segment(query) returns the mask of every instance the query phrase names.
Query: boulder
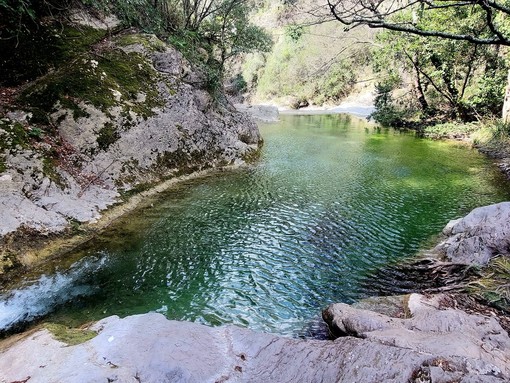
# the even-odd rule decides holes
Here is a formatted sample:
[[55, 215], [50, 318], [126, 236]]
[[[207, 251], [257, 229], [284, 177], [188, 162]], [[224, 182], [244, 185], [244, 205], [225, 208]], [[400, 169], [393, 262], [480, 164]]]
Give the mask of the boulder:
[[[24, 89], [19, 102], [19, 109], [36, 110], [47, 115], [51, 126], [51, 135], [32, 125], [32, 112], [10, 112], [0, 120], [0, 136], [4, 143], [0, 148], [0, 205], [5, 218], [0, 224], [0, 238], [23, 227], [41, 233], [58, 232], [69, 226], [69, 222], [93, 222], [100, 218], [102, 211], [120, 201], [120, 194], [142, 185], [152, 185], [166, 179], [207, 169], [243, 163], [254, 156], [263, 141], [253, 120], [227, 103], [220, 103], [208, 92], [206, 76], [185, 59], [180, 52], [151, 35], [126, 34], [101, 41], [101, 55], [84, 53], [73, 67], [64, 66], [48, 74]], [[71, 81], [89, 84], [93, 89], [86, 87], [64, 87], [71, 96], [56, 91]]]
[[482, 265], [486, 265], [493, 256], [500, 255], [508, 255], [510, 248], [510, 202], [503, 202], [497, 204], [476, 208], [463, 218], [451, 221], [448, 224], [443, 230], [443, 233], [447, 238], [440, 243], [434, 250], [444, 256], [451, 262], [469, 264]]
[[373, 345], [380, 344], [427, 354], [433, 359], [444, 360], [451, 358], [460, 358], [466, 369], [472, 373], [479, 374], [485, 378], [510, 379], [510, 339], [507, 333], [494, 318], [480, 315], [468, 314], [464, 311], [441, 307], [442, 295], [426, 297], [418, 294], [411, 294], [408, 305], [411, 317], [404, 319], [391, 317], [371, 311], [358, 309], [348, 305], [339, 303], [330, 305], [323, 313], [323, 317], [327, 323], [332, 334], [337, 337], [351, 336], [363, 339]]

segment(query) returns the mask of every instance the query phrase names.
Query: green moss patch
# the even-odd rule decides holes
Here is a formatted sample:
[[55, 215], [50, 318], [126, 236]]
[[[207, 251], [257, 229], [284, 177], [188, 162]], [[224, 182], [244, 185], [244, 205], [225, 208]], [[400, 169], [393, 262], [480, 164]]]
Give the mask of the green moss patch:
[[43, 325], [53, 336], [57, 340], [67, 344], [68, 345], [77, 345], [85, 342], [95, 337], [97, 334], [96, 332], [89, 330], [73, 328], [69, 328], [63, 325], [54, 323], [47, 323]]
[[97, 133], [97, 141], [98, 147], [102, 150], [106, 150], [114, 143], [120, 138], [120, 134], [117, 129], [114, 125], [110, 123], [106, 123]]
[[23, 125], [19, 123], [8, 120], [0, 120], [0, 150], [4, 150], [18, 147], [19, 146], [26, 149], [29, 145], [29, 136]]
[[[113, 106], [121, 105], [126, 110], [132, 110], [136, 113], [146, 118], [154, 114], [152, 109], [163, 104], [159, 97], [156, 85], [158, 78], [158, 74], [141, 54], [135, 53], [126, 53], [118, 49], [113, 49], [97, 55], [93, 54], [84, 54], [77, 57], [59, 70], [46, 76], [23, 92], [18, 100], [36, 114], [54, 111], [58, 101], [64, 107], [73, 111], [73, 118], [88, 117], [87, 113], [79, 106], [81, 102], [88, 103], [105, 112]], [[136, 101], [138, 94], [143, 91], [147, 97], [143, 103]]]
[[127, 34], [129, 35], [124, 35], [117, 39], [116, 42], [119, 46], [127, 46], [137, 44], [139, 44], [149, 51], [158, 51], [163, 52], [166, 48], [166, 44], [153, 35], [137, 34]]
[[66, 186], [66, 182], [65, 181], [58, 172], [57, 169], [57, 160], [54, 158], [47, 156], [43, 158], [43, 174], [51, 180], [62, 189]]
[[206, 164], [209, 160], [207, 151], [202, 150], [198, 150], [190, 152], [187, 152], [181, 149], [178, 149], [174, 151], [168, 151], [158, 155], [156, 163], [153, 167], [157, 174], [163, 173], [168, 169], [176, 169], [176, 172], [171, 175], [173, 176], [179, 176], [192, 173], [201, 170], [205, 162]]

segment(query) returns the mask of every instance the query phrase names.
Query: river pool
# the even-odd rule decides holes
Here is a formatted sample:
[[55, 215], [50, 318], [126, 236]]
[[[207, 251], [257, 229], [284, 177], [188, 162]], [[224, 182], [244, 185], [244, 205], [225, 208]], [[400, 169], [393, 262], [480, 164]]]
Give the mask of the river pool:
[[0, 327], [7, 328], [16, 323], [42, 317], [46, 320], [75, 325], [114, 314], [122, 316], [153, 311], [162, 313], [171, 319], [192, 321], [212, 325], [233, 324], [289, 336], [310, 336], [311, 325], [326, 305], [333, 302], [354, 302], [370, 293], [370, 276], [373, 271], [412, 256], [420, 249], [431, 244], [431, 240], [449, 220], [465, 214], [477, 206], [510, 199], [507, 182], [490, 160], [460, 144], [427, 140], [391, 130], [378, 130], [361, 120], [345, 115], [310, 115], [306, 116], [281, 116], [281, 123], [260, 126], [265, 142], [259, 161], [251, 167], [215, 173], [202, 178], [184, 182], [162, 194], [132, 215], [121, 220], [109, 231], [62, 262], [47, 267], [42, 275], [32, 275], [12, 290], [0, 295]]

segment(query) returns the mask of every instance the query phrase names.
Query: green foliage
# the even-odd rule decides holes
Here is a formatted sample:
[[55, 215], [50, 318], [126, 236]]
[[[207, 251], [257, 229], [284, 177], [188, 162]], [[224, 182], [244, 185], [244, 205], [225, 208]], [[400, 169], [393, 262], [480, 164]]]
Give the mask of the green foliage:
[[468, 102], [481, 116], [499, 116], [501, 112], [505, 91], [507, 73], [506, 73], [504, 64], [500, 64], [500, 70], [490, 72], [485, 75], [478, 78], [476, 84], [472, 89], [473, 94], [468, 97]]
[[[271, 52], [266, 55], [252, 55], [246, 56], [242, 72], [248, 84], [248, 89], [255, 89], [254, 99], [258, 101], [269, 101], [288, 105], [329, 104], [337, 104], [351, 93], [359, 79], [370, 77], [368, 59], [370, 48], [362, 43], [371, 39], [366, 30], [357, 29], [348, 36], [337, 29], [337, 25], [327, 23], [308, 26], [303, 26], [294, 22], [277, 28], [274, 32], [278, 37]], [[283, 6], [282, 16], [273, 22], [277, 25], [290, 19], [295, 11]]]
[[356, 80], [356, 73], [354, 73], [351, 63], [350, 63], [345, 60], [341, 60], [332, 65], [331, 67], [322, 77], [318, 79], [318, 83], [316, 89], [317, 95], [311, 98], [313, 102], [320, 104], [324, 102], [338, 102], [340, 101], [349, 94]]
[[[168, 13], [168, 9], [157, 6], [158, 2], [147, 0], [78, 0], [84, 5], [105, 14], [114, 13], [125, 27], [136, 27], [145, 32], [159, 34], [164, 33], [169, 27], [171, 20], [171, 14]], [[165, 4], [165, 1], [160, 4]]]
[[28, 136], [32, 138], [38, 139], [42, 138], [43, 134], [43, 130], [39, 128], [35, 127], [33, 128], [31, 128], [28, 132]]
[[290, 24], [286, 26], [285, 27], [285, 33], [291, 40], [295, 42], [299, 41], [305, 32], [304, 26], [295, 24]]
[[[502, 107], [504, 86], [508, 67], [502, 57], [499, 47], [488, 45], [476, 45], [468, 42], [420, 36], [389, 31], [385, 31], [376, 36], [380, 47], [374, 53], [374, 69], [380, 76], [399, 77], [407, 83], [406, 88], [411, 91], [405, 105], [408, 109], [419, 108], [422, 116], [427, 119], [429, 115], [440, 113], [447, 118], [458, 118], [467, 121], [484, 116], [499, 114]], [[425, 30], [454, 31], [461, 33], [472, 34], [477, 30], [482, 31], [485, 25], [484, 13], [475, 8], [463, 7], [452, 7], [445, 9], [427, 10], [427, 12], [414, 12], [418, 27]], [[393, 22], [403, 22], [411, 17], [410, 10], [394, 16]]]
[[193, 29], [187, 29], [184, 25], [169, 35], [168, 42], [181, 51], [187, 59], [200, 69], [205, 76], [205, 87], [217, 100], [220, 95], [219, 90], [223, 86], [225, 63], [238, 55], [254, 52], [265, 52], [271, 49], [272, 44], [271, 37], [262, 29], [252, 24], [248, 18], [250, 11], [247, 2], [241, 2], [233, 0], [216, 1], [217, 6], [216, 11], [206, 18]]
[[232, 90], [234, 94], [244, 93], [247, 89], [248, 84], [241, 73], [238, 73], [232, 78], [231, 83], [233, 90]]
[[202, 25], [200, 31], [204, 38], [212, 44], [216, 53], [216, 58], [223, 66], [226, 60], [239, 54], [257, 51], [262, 52], [266, 52], [270, 50], [272, 46], [272, 41], [270, 36], [261, 28], [252, 24], [248, 17], [250, 10], [246, 2], [237, 2], [234, 0], [223, 0], [223, 1], [213, 16], [205, 20]]
[[189, 60], [194, 63], [202, 63], [207, 62], [212, 51], [211, 45], [203, 38], [199, 32], [188, 30], [180, 30], [168, 36], [168, 42], [175, 47]]
[[369, 117], [373, 119], [384, 127], [398, 127], [402, 125], [403, 118], [405, 117], [405, 113], [402, 109], [398, 108], [394, 102], [392, 95], [392, 92], [394, 88], [394, 83], [388, 82], [376, 84], [376, 93], [374, 102], [375, 110]]
[[437, 124], [425, 127], [423, 131], [423, 134], [428, 137], [436, 139], [447, 138], [457, 138], [468, 137], [472, 134], [480, 129], [480, 124], [475, 122], [460, 123], [452, 122]]
[[478, 147], [481, 151], [490, 153], [496, 157], [506, 157], [510, 156], [510, 124], [504, 123], [501, 119], [487, 120], [481, 124], [480, 129], [471, 134], [471, 138], [474, 146]]

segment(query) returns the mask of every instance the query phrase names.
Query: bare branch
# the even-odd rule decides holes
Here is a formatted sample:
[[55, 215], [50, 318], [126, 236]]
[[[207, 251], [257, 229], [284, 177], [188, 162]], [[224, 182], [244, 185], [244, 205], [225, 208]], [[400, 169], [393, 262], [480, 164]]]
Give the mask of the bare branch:
[[[501, 45], [510, 46], [510, 36], [505, 35], [494, 21], [497, 13], [510, 14], [510, 9], [492, 0], [467, 0], [463, 1], [455, 0], [413, 0], [405, 2], [400, 2], [384, 0], [356, 0], [352, 1], [338, 0], [327, 0], [330, 11], [335, 19], [350, 29], [362, 25], [377, 29], [385, 29], [427, 37], [433, 37], [470, 42], [474, 44], [487, 45]], [[414, 21], [404, 22], [398, 22], [391, 20], [392, 16], [404, 10], [412, 9], [418, 5], [428, 7], [423, 10], [442, 9], [469, 6], [475, 6], [485, 14], [487, 37], [480, 33], [461, 33], [422, 29]]]

